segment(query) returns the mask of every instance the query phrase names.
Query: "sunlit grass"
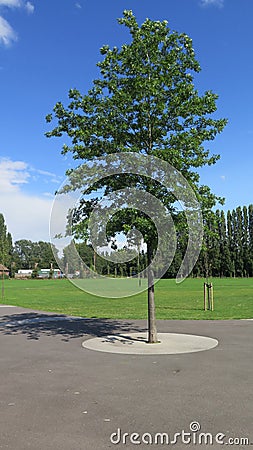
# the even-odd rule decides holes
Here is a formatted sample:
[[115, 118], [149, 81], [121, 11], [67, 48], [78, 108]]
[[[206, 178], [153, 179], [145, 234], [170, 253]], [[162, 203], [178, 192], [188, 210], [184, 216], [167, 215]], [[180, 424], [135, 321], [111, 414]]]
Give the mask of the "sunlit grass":
[[[53, 312], [76, 316], [87, 317], [129, 319], [145, 319], [147, 315], [147, 291], [134, 296], [121, 298], [107, 298], [94, 296], [76, 287], [68, 280], [4, 280], [4, 297], [1, 303], [19, 306], [36, 310]], [[174, 280], [160, 280], [155, 286], [156, 313], [157, 319], [228, 319], [253, 318], [253, 279], [213, 279], [214, 293], [214, 311], [203, 311], [203, 279], [188, 279], [180, 284], [176, 284]], [[132, 281], [137, 283], [136, 279]]]

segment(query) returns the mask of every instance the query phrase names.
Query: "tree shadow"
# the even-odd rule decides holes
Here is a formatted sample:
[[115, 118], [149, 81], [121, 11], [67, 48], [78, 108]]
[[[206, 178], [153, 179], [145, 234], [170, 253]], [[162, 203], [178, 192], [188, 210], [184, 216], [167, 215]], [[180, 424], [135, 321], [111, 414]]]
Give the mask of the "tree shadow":
[[145, 332], [146, 328], [136, 326], [132, 323], [124, 320], [119, 320], [109, 319], [70, 317], [62, 315], [52, 314], [48, 314], [28, 312], [28, 313], [13, 314], [0, 317], [0, 334], [9, 335], [26, 335], [27, 339], [38, 340], [43, 336], [61, 336], [63, 341], [68, 341], [71, 339], [89, 336], [96, 337], [102, 337], [108, 335], [135, 332]]

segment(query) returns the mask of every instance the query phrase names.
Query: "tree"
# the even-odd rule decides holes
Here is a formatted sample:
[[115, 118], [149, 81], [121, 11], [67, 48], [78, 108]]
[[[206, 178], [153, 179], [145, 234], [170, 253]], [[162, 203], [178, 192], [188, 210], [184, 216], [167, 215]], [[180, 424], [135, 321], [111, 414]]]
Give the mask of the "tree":
[[76, 275], [75, 274], [80, 268], [79, 259], [76, 254], [74, 241], [71, 241], [71, 243], [63, 249], [63, 262], [65, 269], [65, 275], [72, 274]]
[[230, 253], [228, 236], [227, 231], [226, 220], [225, 216], [224, 211], [220, 211], [220, 225], [219, 229], [220, 237], [220, 276], [227, 276], [231, 277], [233, 268], [232, 267], [231, 257]]
[[33, 269], [36, 259], [34, 259], [33, 250], [33, 245], [32, 241], [24, 239], [23, 239], [16, 241], [14, 245], [14, 257], [17, 269], [18, 268], [29, 269]]
[[54, 254], [58, 254], [56, 248], [53, 248], [53, 252], [52, 250], [53, 244], [44, 241], [34, 242], [30, 240], [22, 239], [15, 242], [13, 254], [13, 259], [15, 263], [17, 269], [21, 268], [26, 269], [33, 269], [35, 264], [37, 264], [39, 268], [48, 268], [52, 265], [50, 264], [55, 262]]
[[234, 229], [233, 231], [234, 225], [233, 227], [234, 221], [234, 217], [233, 219], [232, 214], [229, 209], [227, 213], [227, 228], [228, 244], [231, 261], [231, 273], [235, 278], [235, 271], [236, 273], [235, 264], [235, 252], [234, 233]]
[[248, 209], [248, 218], [249, 236], [249, 252], [251, 256], [250, 267], [250, 276], [253, 276], [253, 237], [253, 205], [251, 204]]
[[234, 218], [234, 230], [235, 234], [234, 235], [236, 252], [235, 254], [236, 276], [242, 277], [243, 275], [243, 220], [242, 211], [241, 207], [237, 207], [235, 211]]
[[219, 271], [219, 262], [218, 257], [219, 253], [218, 234], [218, 228], [217, 219], [219, 216], [219, 211], [214, 212], [210, 210], [206, 211], [204, 219], [204, 228], [203, 245], [201, 255], [201, 264], [202, 268], [201, 272], [203, 273], [207, 283], [209, 282], [209, 277], [213, 275]]
[[212, 276], [220, 276], [220, 233], [219, 235], [220, 227], [220, 212], [218, 209], [215, 213], [213, 222], [211, 224], [211, 229], [212, 235], [210, 253], [211, 268], [211, 272]]
[[[49, 137], [68, 135], [71, 141], [70, 145], [64, 144], [62, 153], [72, 152], [74, 159], [92, 163], [94, 158], [122, 152], [135, 152], [142, 155], [155, 156], [169, 163], [182, 173], [195, 191], [205, 211], [216, 204], [217, 197], [213, 195], [208, 187], [199, 185], [199, 176], [195, 170], [200, 166], [213, 164], [219, 159], [219, 155], [213, 155], [203, 146], [203, 142], [213, 140], [224, 128], [227, 120], [210, 118], [216, 110], [217, 95], [208, 90], [200, 96], [193, 85], [193, 76], [200, 71], [200, 66], [195, 57], [191, 39], [184, 33], [171, 32], [166, 21], [161, 22], [148, 19], [139, 27], [133, 12], [126, 10], [117, 22], [127, 27], [131, 35], [131, 43], [110, 49], [106, 44], [100, 51], [104, 58], [98, 65], [101, 77], [93, 82], [93, 86], [85, 96], [76, 89], [70, 89], [69, 94], [70, 104], [66, 107], [60, 102], [55, 104], [54, 113], [47, 116], [47, 123], [56, 118], [57, 125], [45, 135]], [[175, 211], [175, 198], [158, 183], [147, 177], [131, 174], [122, 176], [110, 176], [93, 186], [94, 192], [104, 189], [105, 194], [128, 186], [135, 187], [154, 195], [171, 211]], [[111, 236], [121, 229], [126, 232], [130, 229], [126, 226], [136, 227], [142, 234], [147, 245], [148, 264], [151, 261], [157, 244], [157, 237], [155, 228], [148, 217], [133, 210], [120, 211], [111, 224]], [[157, 342], [157, 335], [155, 321], [155, 311], [153, 274], [149, 270], [148, 306], [149, 342]], [[87, 223], [88, 203], [84, 204], [79, 218], [84, 229]], [[74, 172], [68, 171], [69, 176]]]
[[0, 264], [2, 264], [6, 266], [11, 270], [12, 257], [13, 247], [12, 242], [12, 238], [11, 234], [7, 231], [7, 228], [3, 214], [0, 214]]
[[248, 214], [248, 210], [246, 206], [243, 206], [242, 210], [243, 218], [243, 231], [242, 242], [243, 262], [244, 271], [243, 275], [247, 277], [249, 276], [251, 267], [250, 257], [249, 246], [249, 225]]

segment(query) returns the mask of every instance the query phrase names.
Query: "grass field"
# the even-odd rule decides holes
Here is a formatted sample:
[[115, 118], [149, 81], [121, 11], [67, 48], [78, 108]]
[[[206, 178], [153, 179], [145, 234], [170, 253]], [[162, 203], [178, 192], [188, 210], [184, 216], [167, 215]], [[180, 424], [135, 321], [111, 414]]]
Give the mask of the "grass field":
[[[76, 316], [103, 318], [142, 319], [147, 317], [147, 292], [126, 298], [103, 298], [90, 295], [77, 288], [70, 281], [65, 280], [4, 280], [4, 298], [1, 303], [19, 306], [43, 311], [47, 311]], [[253, 318], [253, 279], [213, 279], [214, 293], [214, 311], [203, 311], [203, 279], [188, 279], [178, 285], [172, 280], [160, 280], [156, 285], [155, 291], [157, 319], [228, 319]]]

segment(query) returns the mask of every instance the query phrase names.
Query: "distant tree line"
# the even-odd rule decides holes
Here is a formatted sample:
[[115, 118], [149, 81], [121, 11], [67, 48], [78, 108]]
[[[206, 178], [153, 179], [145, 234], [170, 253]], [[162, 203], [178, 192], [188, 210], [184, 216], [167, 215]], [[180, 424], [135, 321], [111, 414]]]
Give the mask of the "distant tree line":
[[50, 242], [39, 241], [37, 242], [33, 242], [30, 240], [23, 239], [15, 242], [13, 247], [12, 258], [16, 270], [21, 269], [34, 269], [35, 266], [39, 268], [50, 268], [52, 263], [56, 268], [57, 266], [52, 249]]
[[[191, 274], [194, 277], [253, 277], [253, 205], [250, 205], [230, 210], [225, 214], [223, 210], [218, 210], [209, 214], [204, 222], [204, 236], [202, 249], [197, 262]], [[84, 244], [76, 244], [79, 253], [86, 265], [91, 268], [95, 268], [98, 273], [103, 274], [130, 276], [145, 268], [147, 264], [147, 256], [143, 250], [139, 256], [128, 262], [123, 264], [107, 261], [100, 256], [95, 254], [91, 246]], [[166, 278], [175, 278], [181, 265], [184, 256], [186, 251], [188, 241], [187, 226], [183, 212], [175, 221], [177, 230], [177, 249], [172, 263], [164, 276]], [[71, 257], [73, 250], [70, 245], [64, 249], [64, 262], [69, 261], [69, 272], [74, 272], [74, 270], [81, 270], [80, 264], [75, 254]]]
[[[253, 204], [231, 210], [225, 214], [223, 210], [218, 210], [209, 214], [204, 223], [204, 236], [202, 249], [200, 255], [191, 275], [195, 277], [253, 277]], [[5, 223], [4, 216], [0, 213], [0, 263], [9, 268], [11, 276], [20, 269], [49, 268], [53, 265], [54, 269], [58, 267], [50, 243], [42, 241], [36, 242], [24, 239], [17, 241], [13, 244], [11, 235], [8, 231]], [[81, 276], [85, 276], [86, 272], [85, 266], [103, 275], [120, 276], [134, 276], [140, 271], [144, 270], [147, 265], [147, 255], [143, 250], [130, 261], [123, 264], [105, 260], [103, 256], [94, 252], [92, 246], [82, 243], [76, 243], [77, 250], [83, 260], [83, 264], [75, 253], [72, 243], [63, 249], [62, 266], [70, 273], [79, 272]], [[176, 223], [177, 233], [177, 249], [172, 263], [164, 277], [172, 279], [176, 276], [182, 262], [187, 246], [187, 226], [183, 212]], [[118, 249], [115, 254], [115, 258], [119, 257], [122, 250]]]
[[[192, 272], [192, 276], [213, 277], [253, 277], [253, 204], [246, 207], [238, 207], [230, 211], [225, 214], [223, 210], [217, 210], [216, 212], [209, 214], [204, 223], [204, 232], [203, 247], [197, 262]], [[184, 227], [181, 227], [183, 231], [178, 231], [178, 244], [176, 253], [173, 262], [166, 275], [168, 277], [175, 277], [179, 268], [186, 250], [187, 242], [187, 234]]]
[[50, 268], [52, 263], [56, 268], [57, 266], [53, 253], [51, 243], [42, 241], [34, 242], [24, 239], [16, 241], [13, 245], [12, 236], [8, 231], [3, 214], [0, 214], [0, 264], [2, 264], [8, 268], [11, 276], [13, 276], [20, 269], [34, 269], [37, 264], [37, 268]]
[[[133, 259], [124, 263], [117, 262], [117, 258], [120, 262], [121, 249], [116, 250], [114, 254], [114, 262], [108, 260], [102, 257], [107, 255], [102, 253], [101, 255], [95, 252], [92, 246], [84, 243], [73, 243], [73, 242], [63, 250], [63, 266], [68, 273], [75, 274], [76, 271], [80, 272], [80, 276], [87, 276], [87, 268], [92, 270], [101, 275], [122, 276], [133, 276], [147, 267], [147, 254], [143, 251], [140, 252], [139, 256], [135, 256], [137, 252], [133, 250]], [[78, 253], [80, 255], [82, 262], [78, 257]], [[77, 252], [73, 249], [75, 245]]]

